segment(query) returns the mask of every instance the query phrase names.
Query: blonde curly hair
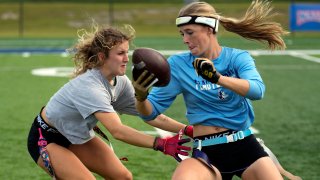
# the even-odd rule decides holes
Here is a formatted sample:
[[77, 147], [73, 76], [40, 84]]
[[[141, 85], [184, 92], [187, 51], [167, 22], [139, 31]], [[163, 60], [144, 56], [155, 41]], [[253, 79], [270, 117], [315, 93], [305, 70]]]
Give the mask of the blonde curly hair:
[[89, 69], [100, 67], [102, 65], [98, 58], [98, 53], [103, 52], [105, 55], [105, 57], [108, 57], [110, 50], [115, 46], [127, 41], [131, 42], [135, 36], [135, 31], [133, 27], [129, 25], [125, 25], [121, 28], [109, 27], [103, 27], [101, 28], [97, 24], [92, 25], [92, 31], [88, 32], [87, 30], [83, 29], [78, 30], [78, 42], [72, 48], [68, 50], [75, 53], [72, 59], [74, 61], [75, 67], [72, 77], [75, 77], [86, 72]]

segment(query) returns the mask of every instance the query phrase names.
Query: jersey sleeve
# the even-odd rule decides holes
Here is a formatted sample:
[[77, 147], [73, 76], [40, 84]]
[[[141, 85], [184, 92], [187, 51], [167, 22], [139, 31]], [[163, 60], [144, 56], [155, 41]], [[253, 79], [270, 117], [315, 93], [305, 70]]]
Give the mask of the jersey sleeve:
[[118, 96], [119, 96], [117, 101], [114, 105], [114, 109], [120, 114], [122, 114], [135, 115], [135, 116], [139, 115], [139, 114], [136, 108], [135, 103], [134, 89], [131, 83], [131, 82], [127, 76], [123, 76], [122, 78], [124, 79], [123, 82], [124, 83], [122, 87], [121, 92]]
[[265, 86], [261, 77], [256, 67], [254, 60], [248, 52], [242, 52], [237, 56], [237, 60], [235, 64], [239, 78], [248, 80], [250, 87], [248, 93], [244, 96], [247, 98], [251, 100], [258, 100], [263, 98], [265, 91]]
[[168, 60], [169, 66], [170, 64], [171, 77], [170, 81], [168, 85], [163, 87], [153, 87], [149, 95], [148, 94], [148, 99], [150, 102], [152, 106], [153, 111], [151, 115], [147, 116], [139, 116], [143, 119], [147, 121], [152, 120], [165, 111], [173, 102], [176, 98], [177, 95], [181, 93], [181, 87], [179, 82], [179, 78], [177, 73], [177, 69], [178, 67], [175, 63], [175, 58], [171, 56]]
[[111, 104], [111, 96], [107, 91], [106, 89], [101, 86], [97, 84], [95, 84], [83, 82], [83, 87], [81, 88], [76, 88], [75, 92], [70, 95], [74, 96], [71, 98], [75, 106], [78, 110], [84, 119], [85, 119], [89, 116], [95, 112], [99, 111], [108, 112], [116, 112]]

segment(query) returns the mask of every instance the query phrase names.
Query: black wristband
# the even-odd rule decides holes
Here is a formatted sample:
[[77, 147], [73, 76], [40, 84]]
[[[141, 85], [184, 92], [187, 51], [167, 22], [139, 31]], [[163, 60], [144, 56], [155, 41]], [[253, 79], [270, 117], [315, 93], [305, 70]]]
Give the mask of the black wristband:
[[157, 140], [159, 137], [155, 137], [155, 139], [153, 143], [153, 148], [155, 151], [159, 151], [158, 150], [156, 146]]
[[215, 84], [218, 82], [221, 75], [219, 72], [215, 71], [215, 73], [213, 75], [212, 79], [212, 83], [216, 83]]
[[136, 94], [135, 95], [136, 100], [137, 98], [137, 101], [142, 102], [146, 100], [148, 95], [150, 94], [148, 92], [147, 95], [145, 97], [141, 97]]
[[186, 125], [183, 130], [183, 132], [186, 136], [187, 133], [186, 132], [187, 128], [191, 125]]
[[219, 72], [215, 71], [213, 72], [211, 77], [208, 77], [208, 75], [203, 74], [203, 71], [201, 74], [202, 77], [212, 83], [216, 84], [218, 81], [221, 75]]

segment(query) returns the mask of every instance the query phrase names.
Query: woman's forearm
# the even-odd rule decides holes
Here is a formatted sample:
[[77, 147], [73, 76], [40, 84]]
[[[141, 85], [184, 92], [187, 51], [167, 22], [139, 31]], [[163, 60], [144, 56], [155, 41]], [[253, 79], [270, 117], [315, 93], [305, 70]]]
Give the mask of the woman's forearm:
[[140, 114], [144, 116], [148, 116], [151, 115], [151, 114], [153, 110], [152, 111], [152, 106], [148, 100], [142, 101], [143, 102], [136, 100], [136, 106], [137, 110]]

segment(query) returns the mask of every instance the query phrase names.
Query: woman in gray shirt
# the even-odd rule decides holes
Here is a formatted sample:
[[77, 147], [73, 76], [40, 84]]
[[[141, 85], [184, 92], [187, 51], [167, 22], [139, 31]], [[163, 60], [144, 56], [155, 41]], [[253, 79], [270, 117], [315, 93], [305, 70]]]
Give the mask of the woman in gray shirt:
[[[96, 179], [90, 171], [94, 172], [107, 179], [132, 179], [132, 174], [120, 161], [109, 146], [94, 133], [93, 129], [99, 120], [114, 138], [133, 145], [161, 151], [165, 154], [170, 155], [179, 160], [178, 154], [187, 155], [187, 152], [180, 150], [187, 150], [191, 149], [181, 145], [189, 140], [187, 139], [181, 139], [181, 134], [176, 136], [164, 139], [157, 137], [153, 137], [142, 133], [132, 128], [122, 124], [120, 119], [117, 113], [123, 113], [133, 115], [138, 115], [135, 106], [134, 90], [129, 79], [125, 74], [129, 57], [128, 59], [129, 43], [134, 39], [134, 30], [130, 25], [122, 29], [108, 28], [104, 28], [100, 29], [96, 27], [95, 32], [91, 33], [84, 31], [74, 48], [75, 52], [74, 60], [75, 64], [74, 78], [63, 86], [59, 91], [54, 94], [46, 105], [35, 119], [30, 130], [28, 141], [28, 149], [32, 157], [37, 164], [53, 177], [67, 179]], [[173, 125], [171, 131], [177, 132], [186, 126], [163, 115], [159, 115], [158, 122], [165, 121]]]

